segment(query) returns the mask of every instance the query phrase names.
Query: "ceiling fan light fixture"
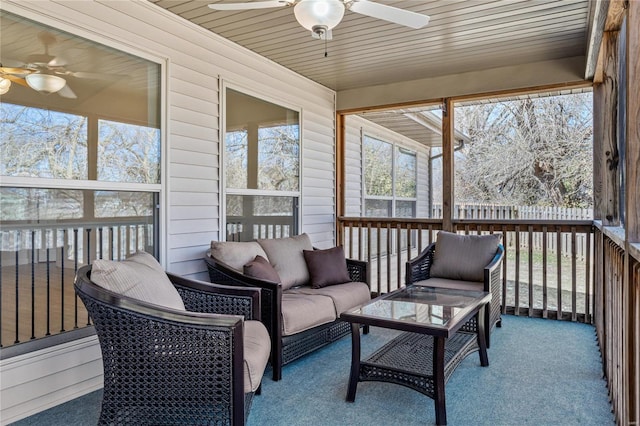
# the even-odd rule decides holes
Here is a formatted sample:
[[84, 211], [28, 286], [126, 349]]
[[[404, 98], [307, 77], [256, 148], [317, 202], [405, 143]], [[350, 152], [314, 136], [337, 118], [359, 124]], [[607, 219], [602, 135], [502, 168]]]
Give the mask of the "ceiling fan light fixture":
[[66, 80], [61, 77], [48, 74], [34, 73], [26, 76], [25, 79], [28, 85], [35, 90], [47, 94], [54, 93], [60, 91], [66, 84]]
[[297, 20], [305, 29], [313, 32], [317, 29], [321, 28], [325, 32], [331, 30], [341, 22], [345, 12], [345, 8], [344, 3], [340, 0], [301, 0], [294, 6], [294, 13]]
[[11, 86], [11, 81], [8, 79], [0, 77], [0, 95], [2, 95], [6, 94], [9, 90]]

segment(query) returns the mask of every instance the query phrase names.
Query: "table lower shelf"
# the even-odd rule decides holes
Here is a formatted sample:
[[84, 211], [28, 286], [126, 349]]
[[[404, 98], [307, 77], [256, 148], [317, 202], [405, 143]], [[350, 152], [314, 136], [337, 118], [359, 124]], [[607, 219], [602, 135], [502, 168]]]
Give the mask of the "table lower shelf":
[[[424, 394], [433, 399], [435, 395], [435, 389], [433, 373], [433, 349], [434, 337], [430, 335], [419, 334], [406, 332], [401, 334], [386, 344], [360, 364], [358, 381], [378, 381], [394, 383], [408, 387]], [[445, 341], [445, 363], [444, 374], [446, 383], [455, 369], [469, 354], [478, 351], [477, 337], [475, 333], [459, 332]]]

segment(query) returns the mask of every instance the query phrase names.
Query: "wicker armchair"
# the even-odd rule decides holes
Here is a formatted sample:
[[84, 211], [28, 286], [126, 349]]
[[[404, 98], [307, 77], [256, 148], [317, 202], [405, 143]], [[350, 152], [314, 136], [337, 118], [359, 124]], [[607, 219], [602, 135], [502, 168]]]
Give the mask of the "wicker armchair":
[[[100, 424], [218, 424], [243, 425], [248, 415], [254, 391], [246, 392], [246, 376], [243, 341], [243, 330], [247, 324], [244, 319], [260, 318], [259, 289], [230, 288], [187, 279], [171, 274], [166, 274], [182, 298], [187, 311], [173, 310], [120, 295], [105, 289], [91, 281], [91, 265], [80, 268], [76, 275], [75, 290], [85, 305], [94, 324], [101, 346], [104, 369], [104, 388]], [[261, 392], [258, 386], [254, 393]]]
[[[499, 244], [495, 255], [489, 264], [484, 267], [484, 291], [491, 292], [492, 298], [489, 307], [488, 315], [485, 315], [485, 335], [487, 347], [490, 347], [490, 333], [495, 326], [501, 327], [501, 296], [502, 298], [501, 270], [500, 266], [504, 256], [504, 247]], [[406, 263], [406, 275], [405, 281], [406, 285], [418, 283], [429, 286], [430, 273], [434, 260], [434, 256], [436, 244], [432, 243], [417, 257], [411, 260]], [[470, 331], [475, 331], [477, 326], [475, 317], [464, 327]]]
[[[271, 364], [273, 368], [273, 381], [281, 380], [283, 366], [350, 333], [350, 323], [337, 319], [332, 322], [320, 325], [305, 331], [287, 336], [283, 336], [281, 309], [283, 296], [283, 290], [280, 284], [265, 280], [250, 277], [208, 255], [205, 258], [211, 282], [235, 286], [261, 288], [262, 321], [271, 335]], [[369, 285], [370, 281], [368, 263], [352, 259], [346, 259], [349, 276], [353, 282], [363, 282]], [[364, 332], [368, 334], [368, 327], [364, 327]]]

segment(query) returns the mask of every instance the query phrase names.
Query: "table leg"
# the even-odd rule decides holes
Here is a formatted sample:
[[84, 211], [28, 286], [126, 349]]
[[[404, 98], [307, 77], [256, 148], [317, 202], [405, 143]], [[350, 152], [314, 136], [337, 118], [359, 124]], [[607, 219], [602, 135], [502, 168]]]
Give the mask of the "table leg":
[[433, 366], [435, 394], [434, 399], [437, 425], [446, 425], [447, 422], [446, 417], [445, 392], [445, 379], [444, 375], [445, 353], [445, 338], [434, 336], [433, 361]]
[[487, 305], [482, 306], [477, 314], [476, 320], [477, 324], [477, 341], [479, 349], [479, 353], [481, 365], [485, 367], [489, 365], [486, 342], [485, 333], [485, 315], [487, 315], [486, 308]]
[[360, 367], [360, 326], [356, 323], [351, 323], [352, 349], [352, 355], [350, 376], [346, 400], [349, 402], [354, 402], [356, 393]]

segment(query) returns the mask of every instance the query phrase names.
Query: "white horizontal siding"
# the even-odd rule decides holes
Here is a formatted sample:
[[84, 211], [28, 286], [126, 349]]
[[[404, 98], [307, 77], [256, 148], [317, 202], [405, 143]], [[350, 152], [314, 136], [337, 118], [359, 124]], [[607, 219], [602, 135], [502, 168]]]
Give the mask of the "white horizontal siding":
[[[163, 153], [166, 160], [161, 198], [163, 202], [164, 265], [168, 271], [198, 279], [207, 280], [205, 264], [202, 259], [211, 241], [220, 239], [220, 174], [223, 170], [220, 161], [220, 98], [219, 89], [224, 81], [252, 95], [302, 111], [302, 179], [301, 232], [308, 232], [315, 245], [326, 247], [335, 244], [334, 220], [335, 202], [335, 93], [268, 60], [221, 38], [150, 3], [139, 1], [117, 1], [77, 2], [55, 1], [27, 2], [3, 0], [3, 9], [128, 52], [135, 55], [166, 61], [165, 126], [166, 146]], [[2, 362], [2, 422], [15, 420], [100, 387], [102, 367], [95, 364], [96, 355], [80, 358], [68, 357], [66, 377], [39, 374], [32, 380], [25, 377], [8, 387], [5, 381], [6, 363]], [[16, 365], [16, 377], [21, 377], [29, 365]], [[99, 355], [98, 345], [94, 342], [91, 351]], [[55, 368], [43, 363], [47, 371]]]

